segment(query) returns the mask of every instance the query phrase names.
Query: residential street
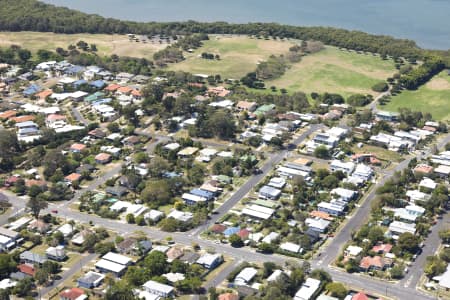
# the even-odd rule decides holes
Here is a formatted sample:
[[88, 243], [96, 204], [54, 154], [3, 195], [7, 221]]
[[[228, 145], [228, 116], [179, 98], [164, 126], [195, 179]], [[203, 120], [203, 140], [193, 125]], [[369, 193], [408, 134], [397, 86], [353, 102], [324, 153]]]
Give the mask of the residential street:
[[[164, 240], [170, 235], [176, 243], [187, 245], [197, 243], [203, 248], [214, 249], [219, 253], [235, 258], [234, 266], [240, 261], [260, 262], [271, 261], [279, 264], [283, 264], [288, 261], [294, 261], [301, 262], [301, 260], [278, 255], [266, 255], [247, 248], [234, 248], [227, 244], [217, 244], [212, 241], [204, 240], [199, 237], [198, 233], [205, 229], [213, 222], [217, 221], [253, 188], [277, 164], [281, 162], [288, 152], [286, 150], [270, 154], [269, 158], [261, 168], [264, 173], [253, 176], [244, 184], [218, 209], [219, 213], [213, 216], [210, 224], [206, 224], [188, 233], [167, 233], [154, 228], [125, 223], [120, 221], [102, 218], [98, 216], [79, 212], [70, 209], [68, 203], [78, 200], [83, 192], [89, 190], [94, 190], [108, 179], [120, 172], [121, 164], [114, 167], [95, 180], [87, 187], [79, 191], [70, 202], [58, 203], [51, 203], [43, 213], [56, 209], [61, 217], [75, 220], [80, 223], [93, 224], [118, 232], [122, 236], [137, 231], [145, 232], [152, 240]], [[322, 253], [320, 260], [315, 259], [311, 263], [313, 268], [322, 268], [331, 274], [334, 279], [366, 291], [376, 292], [399, 299], [432, 299], [434, 298], [416, 290], [416, 285], [421, 275], [426, 256], [431, 255], [435, 252], [439, 244], [438, 231], [446, 225], [450, 218], [449, 214], [446, 214], [427, 239], [423, 252], [412, 267], [406, 277], [399, 284], [393, 285], [387, 282], [360, 275], [349, 274], [333, 268], [329, 266], [341, 251], [342, 246], [350, 239], [352, 232], [357, 230], [368, 218], [370, 211], [370, 204], [375, 195], [375, 190], [390, 178], [396, 171], [400, 171], [408, 166], [411, 157], [401, 162], [392, 170], [383, 176], [365, 197], [365, 199], [360, 207]], [[10, 193], [5, 193], [14, 207], [11, 215], [25, 208], [26, 198], [14, 196]], [[95, 258], [95, 255], [83, 257], [80, 264], [76, 264], [73, 268], [63, 273], [63, 281], [74, 274], [87, 262]], [[233, 269], [230, 265], [214, 279], [205, 285], [211, 286], [224, 280]], [[294, 141], [297, 146], [308, 136], [323, 126], [321, 125], [314, 125]], [[450, 135], [447, 135], [436, 144], [440, 148], [450, 141]], [[1, 216], [0, 221], [4, 224], [7, 216]], [[430, 152], [425, 152], [422, 156], [429, 156]], [[52, 287], [47, 289], [40, 292], [50, 291]]]

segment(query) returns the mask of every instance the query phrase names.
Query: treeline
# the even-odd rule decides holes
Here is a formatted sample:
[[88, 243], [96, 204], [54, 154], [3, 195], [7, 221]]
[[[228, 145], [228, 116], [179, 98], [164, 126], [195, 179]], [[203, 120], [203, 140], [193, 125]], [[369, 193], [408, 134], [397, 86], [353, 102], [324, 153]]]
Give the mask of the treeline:
[[441, 58], [436, 57], [432, 57], [425, 60], [423, 64], [417, 68], [413, 69], [406, 73], [402, 75], [399, 79], [399, 83], [405, 88], [409, 90], [413, 90], [418, 88], [420, 86], [425, 83], [445, 68], [445, 64]]
[[164, 66], [168, 63], [175, 63], [183, 60], [184, 58], [182, 50], [187, 51], [191, 49], [196, 49], [202, 46], [202, 42], [209, 39], [208, 34], [194, 34], [192, 35], [188, 35], [184, 37], [177, 40], [177, 42], [155, 53], [153, 56], [156, 65], [160, 66]]
[[[45, 4], [35, 0], [0, 0], [0, 30], [15, 31], [35, 31], [65, 33], [130, 33], [152, 35], [163, 35], [170, 36], [196, 33], [209, 34], [238, 34], [255, 35], [267, 37], [272, 36], [282, 38], [293, 38], [303, 40], [315, 40], [334, 46], [396, 57], [405, 57], [409, 59], [421, 59], [425, 56], [426, 52], [418, 47], [413, 40], [397, 39], [389, 36], [368, 34], [360, 31], [354, 31], [325, 27], [306, 27], [283, 25], [272, 23], [229, 24], [225, 22], [203, 23], [191, 21], [185, 22], [172, 22], [162, 23], [152, 22], [144, 23], [118, 20], [80, 12], [66, 8]], [[444, 52], [439, 52], [444, 56]]]

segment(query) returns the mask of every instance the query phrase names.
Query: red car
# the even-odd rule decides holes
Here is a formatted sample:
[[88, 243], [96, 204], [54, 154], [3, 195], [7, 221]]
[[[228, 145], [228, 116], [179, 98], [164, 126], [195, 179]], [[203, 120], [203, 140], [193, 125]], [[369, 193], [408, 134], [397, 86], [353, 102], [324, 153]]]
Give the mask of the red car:
[[57, 214], [58, 212], [58, 210], [54, 209], [52, 210], [51, 211], [51, 212]]

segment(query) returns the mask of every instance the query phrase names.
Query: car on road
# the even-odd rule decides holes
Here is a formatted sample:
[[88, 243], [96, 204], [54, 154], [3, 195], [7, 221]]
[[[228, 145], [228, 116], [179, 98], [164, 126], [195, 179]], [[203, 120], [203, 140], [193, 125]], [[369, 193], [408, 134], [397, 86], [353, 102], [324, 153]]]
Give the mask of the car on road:
[[52, 208], [51, 213], [57, 214], [58, 212], [58, 210], [54, 209], [53, 210]]

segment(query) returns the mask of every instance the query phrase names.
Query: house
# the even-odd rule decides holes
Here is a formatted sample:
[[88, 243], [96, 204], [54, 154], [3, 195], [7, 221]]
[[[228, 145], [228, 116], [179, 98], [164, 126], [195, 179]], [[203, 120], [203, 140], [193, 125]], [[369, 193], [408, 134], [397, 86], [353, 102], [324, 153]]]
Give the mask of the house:
[[235, 277], [234, 282], [237, 285], [246, 285], [252, 281], [252, 280], [256, 275], [258, 271], [255, 268], [251, 267], [246, 267]]
[[236, 106], [237, 109], [241, 111], [246, 111], [251, 112], [255, 111], [256, 107], [257, 107], [257, 103], [255, 102], [243, 101], [239, 101]]
[[433, 171], [433, 167], [426, 164], [419, 164], [413, 169], [414, 173], [421, 173], [427, 175], [432, 173]]
[[374, 174], [374, 172], [371, 167], [364, 164], [357, 164], [355, 169], [351, 176], [362, 179], [364, 181], [369, 181], [372, 177]]
[[428, 193], [433, 191], [437, 186], [437, 183], [433, 180], [429, 178], [425, 177], [426, 178], [423, 178], [419, 184], [419, 189], [424, 192]]
[[331, 222], [320, 218], [308, 218], [305, 220], [305, 224], [310, 228], [318, 232], [323, 233], [327, 231], [327, 229]]
[[125, 273], [127, 266], [104, 259], [100, 259], [95, 265], [95, 267], [99, 272], [104, 273], [110, 273], [117, 277], [119, 277]]
[[433, 280], [438, 282], [440, 288], [441, 288], [447, 291], [450, 290], [450, 265], [449, 265], [444, 273], [438, 276], [436, 276], [432, 278]]
[[200, 148], [194, 147], [187, 147], [177, 153], [178, 156], [182, 158], [185, 158], [193, 156], [199, 149]]
[[390, 252], [392, 249], [392, 244], [386, 244], [382, 243], [384, 244], [378, 244], [374, 246], [373, 245], [372, 251], [373, 251], [378, 254], [383, 254], [390, 253]]
[[394, 122], [398, 121], [399, 115], [399, 113], [393, 112], [382, 111], [378, 111], [375, 116], [377, 120], [390, 122]]
[[167, 218], [173, 218], [179, 221], [184, 222], [186, 223], [191, 221], [193, 217], [193, 214], [190, 212], [185, 212], [174, 209], [167, 215]]
[[93, 271], [89, 271], [88, 273], [77, 279], [77, 286], [83, 288], [88, 289], [95, 288], [101, 285], [101, 284], [105, 277], [104, 275]]
[[184, 252], [183, 256], [178, 259], [183, 262], [188, 264], [192, 264], [196, 262], [200, 257], [200, 255], [194, 252], [189, 251], [185, 251], [187, 252]]
[[340, 202], [320, 202], [317, 207], [318, 211], [324, 212], [329, 214], [333, 216], [339, 216], [343, 215], [346, 208], [347, 207], [343, 205], [342, 206]]
[[47, 257], [43, 256], [39, 254], [28, 251], [24, 251], [19, 256], [21, 263], [31, 264], [41, 265], [48, 260]]
[[375, 270], [379, 270], [381, 271], [391, 266], [392, 264], [392, 260], [387, 258], [383, 258], [380, 256], [376, 256], [372, 257], [370, 256], [366, 256], [361, 259], [359, 267], [361, 271], [367, 272], [368, 271]]
[[50, 247], [46, 249], [45, 253], [47, 258], [52, 260], [59, 261], [64, 261], [67, 256], [64, 249], [64, 246], [60, 245], [55, 247]]
[[429, 200], [431, 197], [431, 195], [424, 193], [418, 190], [408, 190], [406, 193], [406, 195], [409, 199], [411, 202], [416, 203], [417, 201], [421, 202], [425, 202]]
[[259, 205], [253, 204], [249, 205], [247, 205], [241, 212], [242, 214], [259, 219], [266, 220], [272, 217], [272, 216], [275, 212], [275, 210], [270, 208]]
[[403, 223], [405, 222], [397, 221], [393, 221], [389, 226], [389, 230], [392, 234], [396, 235], [400, 235], [407, 232], [412, 233], [410, 234], [415, 234], [416, 230], [416, 228], [415, 224]]
[[66, 223], [58, 228], [57, 231], [61, 232], [65, 238], [71, 236], [74, 231], [74, 226], [68, 223]]
[[340, 200], [342, 200], [346, 202], [349, 202], [356, 199], [358, 192], [356, 191], [351, 190], [343, 188], [336, 188], [332, 190], [331, 189], [330, 194], [338, 196]]
[[339, 160], [333, 160], [330, 164], [330, 168], [332, 172], [341, 171], [346, 174], [349, 175], [353, 172], [355, 168], [355, 164], [352, 162], [343, 162]]
[[327, 213], [315, 210], [314, 210], [310, 212], [309, 215], [314, 218], [320, 218], [325, 220], [332, 221], [335, 219], [332, 217]]
[[185, 202], [186, 205], [192, 205], [201, 204], [207, 202], [208, 199], [204, 197], [187, 193], [183, 193], [182, 197], [181, 197]]
[[110, 162], [111, 160], [111, 155], [106, 153], [101, 153], [97, 155], [96, 154], [95, 159], [96, 163], [101, 164], [106, 164]]
[[150, 280], [143, 284], [143, 289], [151, 294], [166, 298], [170, 298], [173, 296], [174, 292], [174, 288], [171, 286], [164, 284], [159, 283], [155, 281]]
[[211, 254], [207, 253], [203, 255], [195, 262], [200, 265], [201, 265], [207, 269], [209, 269], [210, 270], [215, 268], [223, 262], [223, 258], [222, 255], [218, 254]]
[[181, 273], [176, 273], [170, 272], [172, 273], [168, 273], [161, 275], [164, 277], [172, 284], [185, 279], [185, 275]]
[[172, 247], [166, 252], [166, 256], [167, 256], [169, 262], [170, 262], [181, 257], [183, 254], [184, 253], [182, 249], [178, 247]]
[[279, 248], [282, 250], [293, 253], [301, 253], [302, 251], [302, 249], [300, 245], [289, 242], [285, 242], [285, 243], [280, 244]]
[[105, 192], [116, 197], [122, 198], [120, 197], [122, 197], [128, 193], [128, 189], [122, 186], [113, 186], [111, 187], [107, 187], [105, 190]]
[[351, 300], [369, 300], [369, 297], [365, 294], [361, 292], [360, 292], [356, 293], [356, 294], [352, 296]]
[[82, 176], [81, 174], [77, 173], [72, 173], [68, 175], [64, 178], [64, 181], [68, 183], [72, 183], [77, 181], [81, 181], [80, 180]]
[[128, 266], [132, 264], [132, 262], [131, 258], [128, 257], [123, 255], [112, 252], [109, 252], [103, 256], [102, 259], [106, 260], [119, 264], [126, 266]]
[[260, 198], [266, 199], [277, 200], [281, 195], [281, 190], [277, 189], [267, 185], [264, 185], [258, 192], [259, 199]]
[[443, 165], [439, 165], [435, 170], [434, 168], [434, 173], [437, 175], [442, 178], [446, 178], [448, 179], [450, 175], [450, 166]]
[[273, 104], [265, 104], [260, 106], [254, 111], [254, 113], [257, 117], [258, 116], [274, 114], [276, 110], [276, 106]]
[[84, 300], [88, 298], [88, 297], [81, 288], [71, 288], [71, 289], [67, 289], [60, 293], [60, 299], [63, 300]]
[[152, 209], [143, 215], [145, 220], [149, 220], [153, 222], [157, 222], [163, 218], [165, 213], [157, 210]]
[[267, 185], [273, 187], [273, 188], [282, 189], [286, 184], [286, 180], [284, 178], [278, 177], [272, 177]]
[[232, 293], [223, 293], [218, 296], [218, 300], [239, 300], [239, 295]]
[[347, 257], [351, 258], [355, 258], [359, 256], [362, 252], [363, 250], [364, 249], [358, 246], [351, 245], [349, 246], [348, 246], [344, 252], [344, 255]]
[[50, 224], [43, 222], [45, 221], [39, 220], [34, 220], [28, 225], [28, 229], [34, 231], [41, 233], [41, 234], [44, 233], [48, 232], [50, 228]]
[[33, 277], [34, 277], [35, 273], [36, 273], [36, 269], [33, 264], [21, 264], [17, 266], [18, 271], [28, 276]]
[[303, 283], [301, 287], [297, 292], [294, 297], [294, 300], [308, 300], [313, 299], [314, 295], [316, 294], [320, 287], [321, 281], [316, 279], [311, 278], [307, 278], [305, 282]]
[[74, 143], [76, 144], [72, 144], [70, 148], [70, 151], [74, 153], [79, 153], [86, 149], [86, 145], [79, 143]]

